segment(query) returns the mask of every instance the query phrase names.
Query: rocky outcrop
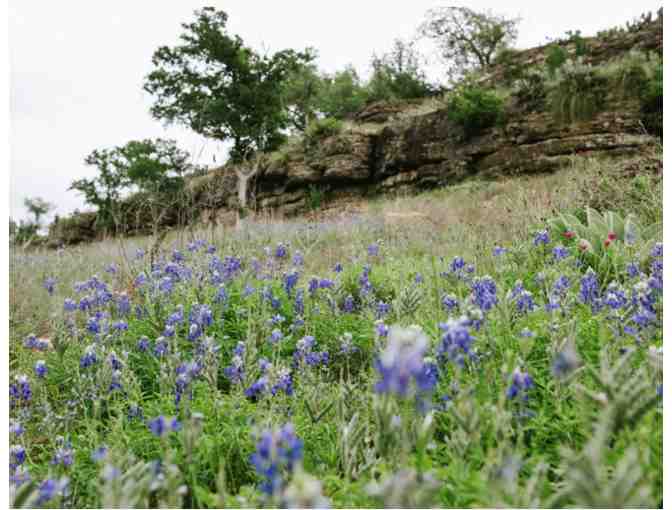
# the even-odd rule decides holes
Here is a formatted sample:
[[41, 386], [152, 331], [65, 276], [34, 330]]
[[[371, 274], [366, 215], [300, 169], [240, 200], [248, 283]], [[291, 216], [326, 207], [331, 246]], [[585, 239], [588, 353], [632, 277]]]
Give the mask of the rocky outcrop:
[[[555, 171], [561, 168], [577, 155], [622, 156], [639, 152], [658, 140], [643, 131], [641, 106], [638, 100], [625, 98], [614, 92], [606, 95], [601, 111], [588, 120], [569, 122], [558, 120], [548, 111], [520, 107], [513, 102], [509, 106], [505, 123], [486, 130], [474, 137], [466, 138], [462, 129], [449, 120], [446, 108], [436, 99], [432, 108], [422, 110], [417, 103], [399, 104], [373, 103], [358, 113], [341, 133], [319, 140], [297, 142], [268, 157], [250, 184], [250, 203], [254, 209], [284, 215], [304, 212], [325, 198], [332, 200], [366, 194], [387, 192], [399, 189], [413, 190], [449, 185], [475, 175], [486, 178]], [[232, 224], [237, 216], [237, 178], [232, 168], [222, 167], [190, 180], [184, 214], [171, 214], [165, 221], [198, 220], [202, 222]], [[632, 33], [622, 33], [617, 37], [588, 39], [589, 61], [595, 64], [603, 63], [634, 48], [662, 52], [662, 23], [657, 20]], [[518, 52], [515, 58], [525, 65], [537, 64], [545, 59], [545, 47]], [[483, 79], [496, 82], [503, 73], [499, 67]]]

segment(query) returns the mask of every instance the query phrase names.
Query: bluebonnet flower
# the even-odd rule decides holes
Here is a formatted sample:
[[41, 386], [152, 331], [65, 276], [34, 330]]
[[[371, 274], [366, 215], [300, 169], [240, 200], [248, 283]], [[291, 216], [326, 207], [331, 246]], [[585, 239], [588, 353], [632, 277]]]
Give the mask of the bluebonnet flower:
[[353, 344], [353, 339], [352, 334], [345, 332], [341, 338], [340, 353], [345, 355], [349, 355], [353, 353], [358, 351], [358, 347]]
[[328, 354], [326, 351], [322, 352], [314, 352], [313, 348], [315, 345], [315, 338], [312, 336], [305, 336], [297, 342], [297, 348], [293, 355], [294, 361], [294, 365], [297, 367], [303, 364], [310, 366], [314, 366], [318, 364], [328, 364]]
[[278, 391], [284, 391], [286, 395], [291, 396], [293, 393], [293, 385], [291, 373], [288, 369], [280, 369], [276, 375], [276, 380], [275, 384], [271, 388], [271, 394], [276, 395]]
[[423, 283], [424, 279], [421, 273], [416, 273], [414, 277], [414, 281], [416, 284], [420, 284]]
[[161, 415], [153, 419], [148, 422], [148, 427], [153, 434], [158, 437], [164, 437], [167, 433], [179, 431], [181, 427], [180, 423], [176, 417], [165, 417]]
[[299, 289], [296, 294], [294, 302], [294, 310], [296, 314], [300, 316], [304, 315], [305, 309], [304, 297], [304, 293], [303, 289]]
[[352, 313], [354, 310], [355, 304], [354, 299], [352, 295], [348, 295], [344, 300], [343, 305], [343, 311], [346, 313]]
[[26, 459], [26, 453], [25, 448], [21, 445], [13, 445], [10, 449], [10, 469], [14, 469], [18, 466], [24, 463]]
[[524, 314], [528, 312], [533, 311], [536, 307], [532, 294], [524, 288], [521, 281], [517, 281], [513, 289], [509, 293], [508, 297], [509, 301], [515, 301], [517, 311]]
[[15, 406], [20, 401], [27, 403], [31, 401], [32, 397], [32, 390], [28, 379], [26, 375], [16, 375], [16, 383], [10, 384], [9, 391], [11, 407]]
[[244, 342], [238, 342], [233, 351], [233, 355], [231, 360], [231, 364], [225, 368], [224, 372], [226, 376], [233, 384], [242, 383], [244, 378], [244, 364], [245, 346]]
[[654, 245], [655, 246], [651, 249], [650, 256], [655, 258], [659, 258], [663, 256], [663, 242], [659, 242]]
[[46, 340], [38, 338], [33, 334], [30, 334], [24, 341], [24, 347], [35, 350], [40, 351], [46, 351], [50, 347], [50, 343]]
[[258, 476], [262, 479], [261, 490], [269, 496], [278, 495], [285, 486], [295, 466], [299, 464], [303, 455], [303, 443], [296, 435], [292, 424], [288, 423], [280, 429], [263, 431], [256, 446], [256, 452], [250, 457], [250, 461], [254, 466]]
[[162, 336], [156, 340], [154, 348], [154, 355], [157, 357], [162, 357], [167, 353], [168, 349], [168, 343], [166, 339]]
[[206, 251], [208, 254], [213, 254], [216, 252], [216, 248], [214, 245], [210, 244], [207, 248]]
[[143, 258], [145, 254], [145, 252], [143, 249], [139, 248], [137, 248], [135, 252], [134, 257], [136, 260], [139, 259]]
[[580, 284], [579, 299], [582, 303], [590, 305], [593, 313], [599, 311], [602, 306], [600, 294], [599, 284], [596, 273], [591, 269], [589, 269], [581, 279]]
[[377, 243], [373, 243], [369, 245], [367, 249], [368, 255], [373, 257], [378, 255], [379, 253], [379, 246]]
[[174, 286], [174, 282], [172, 278], [166, 276], [162, 278], [161, 279], [158, 284], [158, 287], [161, 292], [165, 294], [170, 294], [173, 290]]
[[365, 265], [359, 279], [360, 288], [360, 292], [363, 296], [367, 294], [373, 290], [373, 286], [369, 279], [371, 269], [369, 265]]
[[70, 442], [58, 441], [62, 443], [62, 445], [56, 452], [53, 459], [51, 461], [51, 465], [61, 465], [65, 467], [68, 467], [72, 465], [74, 460], [73, 457], [73, 451]]
[[47, 291], [50, 296], [53, 295], [54, 291], [55, 291], [56, 279], [52, 277], [49, 277], [44, 280], [43, 286]]
[[129, 420], [137, 419], [142, 421], [143, 419], [143, 409], [139, 406], [136, 404], [130, 404], [127, 413]]
[[172, 261], [176, 263], [183, 262], [185, 259], [183, 254], [178, 250], [173, 250], [172, 257], [171, 256]]
[[145, 352], [149, 349], [150, 345], [150, 341], [146, 336], [142, 336], [138, 341], [137, 343], [137, 347], [141, 352]]
[[565, 246], [561, 245], [557, 245], [552, 249], [552, 253], [555, 261], [559, 261], [569, 256], [569, 251]]
[[110, 384], [108, 387], [108, 392], [111, 393], [115, 391], [119, 391], [123, 390], [121, 382], [121, 372], [118, 370], [113, 370], [111, 375], [111, 379]]
[[538, 246], [541, 244], [546, 245], [550, 243], [550, 238], [548, 230], [541, 230], [536, 233], [534, 239], [533, 244], [534, 242], [534, 246]]
[[334, 266], [333, 271], [337, 273], [341, 273], [343, 271], [343, 267], [341, 263], [338, 263]]
[[144, 274], [146, 273], [141, 273], [135, 278], [134, 282], [134, 287], [139, 288], [146, 284], [148, 280], [146, 275]]
[[573, 342], [567, 341], [553, 359], [551, 370], [553, 376], [559, 379], [564, 379], [573, 373], [580, 366], [581, 362]]
[[44, 480], [39, 486], [38, 491], [38, 497], [35, 502], [36, 506], [42, 506], [52, 500], [57, 496], [63, 494], [68, 485], [68, 478], [63, 478], [58, 481], [51, 479]]
[[24, 427], [22, 426], [20, 422], [11, 420], [13, 421], [10, 421], [9, 429], [9, 433], [12, 434], [17, 437], [21, 436], [25, 431]]
[[77, 303], [73, 300], [69, 298], [64, 299], [64, 304], [63, 308], [65, 312], [72, 312], [77, 310]]
[[222, 304], [226, 305], [228, 303], [229, 297], [228, 293], [224, 284], [220, 284], [214, 298], [214, 302], [218, 304]]
[[27, 470], [24, 466], [18, 466], [11, 470], [10, 471], [10, 485], [13, 485], [18, 488], [25, 483], [30, 482], [31, 478]]
[[112, 328], [116, 331], [127, 331], [128, 329], [128, 324], [126, 321], [121, 320], [117, 321], [116, 321], [112, 324]]
[[80, 359], [80, 368], [84, 369], [91, 366], [97, 362], [97, 357], [95, 352], [95, 348], [92, 344], [86, 348], [84, 353]]
[[452, 260], [450, 265], [450, 269], [452, 273], [456, 274], [460, 272], [464, 267], [465, 266], [465, 262], [463, 258], [459, 256], [455, 256]]
[[497, 290], [495, 281], [490, 276], [486, 275], [480, 278], [476, 278], [473, 283], [471, 288], [472, 292], [472, 302], [478, 306], [484, 313], [491, 309], [499, 302], [496, 294]]
[[292, 271], [292, 272], [284, 274], [283, 283], [283, 287], [288, 297], [291, 297], [292, 291], [298, 282], [299, 278], [299, 273], [296, 271]]
[[437, 356], [440, 361], [445, 362], [449, 361], [455, 363], [459, 366], [463, 366], [466, 359], [475, 357], [472, 347], [474, 340], [469, 330], [470, 320], [463, 316], [439, 325], [440, 329], [444, 332], [437, 349]]
[[495, 246], [495, 247], [493, 250], [493, 256], [496, 257], [500, 257], [505, 254], [507, 253], [507, 249], [500, 246]]
[[166, 321], [166, 325], [173, 326], [177, 324], [181, 324], [184, 320], [184, 314], [183, 305], [178, 305], [175, 311], [169, 315]]
[[318, 289], [319, 287], [319, 280], [314, 277], [309, 280], [308, 285], [308, 291], [311, 296], [313, 296]]
[[105, 272], [109, 273], [110, 274], [115, 274], [119, 271], [116, 265], [117, 264], [111, 263], [104, 268]]
[[441, 299], [443, 306], [447, 312], [449, 312], [459, 307], [459, 303], [457, 297], [452, 294], [444, 294]]
[[94, 450], [91, 455], [91, 459], [95, 462], [99, 462], [103, 460], [107, 457], [108, 449], [109, 448], [105, 445], [101, 445], [101, 446]]
[[123, 316], [127, 315], [130, 311], [131, 307], [130, 300], [126, 293], [121, 293], [117, 298], [117, 312]]
[[603, 297], [602, 302], [613, 310], [617, 310], [624, 307], [628, 304], [628, 299], [624, 290], [619, 284], [615, 282], [611, 282], [608, 286]]
[[294, 255], [293, 254], [292, 263], [293, 265], [299, 267], [303, 265], [304, 263], [304, 259], [302, 254], [300, 251], [296, 251]]
[[285, 317], [279, 314], [275, 314], [268, 319], [267, 323], [270, 325], [276, 325], [281, 324], [285, 322]]
[[189, 315], [190, 327], [188, 339], [193, 341], [201, 336], [205, 331], [214, 321], [212, 311], [206, 304], [194, 304], [191, 309]]
[[275, 257], [281, 259], [286, 257], [287, 255], [287, 249], [285, 245], [281, 243], [277, 243], [279, 244], [277, 245], [274, 253]]
[[507, 391], [507, 399], [514, 399], [518, 397], [524, 401], [528, 400], [528, 392], [534, 385], [532, 377], [527, 372], [523, 372], [517, 367], [512, 374], [511, 383]]
[[196, 361], [189, 362], [180, 364], [176, 369], [176, 378], [175, 401], [176, 406], [179, 406], [179, 404], [185, 391], [188, 389], [191, 382], [201, 374], [202, 366]]
[[318, 285], [320, 289], [334, 288], [334, 284], [333, 280], [326, 278], [322, 278], [321, 280], [320, 278]]
[[426, 336], [419, 327], [403, 328], [393, 327], [389, 334], [389, 338], [386, 348], [374, 362], [374, 366], [379, 373], [380, 379], [375, 386], [375, 392], [380, 393], [391, 393], [404, 397], [408, 393], [411, 382], [414, 381], [420, 393], [432, 390], [436, 381], [431, 378], [431, 369], [425, 366], [424, 358], [429, 342]]
[[271, 333], [271, 337], [270, 335], [269, 341], [271, 344], [275, 344], [279, 342], [283, 338], [282, 331], [276, 328]]
[[266, 392], [268, 388], [268, 376], [262, 376], [256, 381], [248, 388], [244, 392], [245, 396], [249, 398], [257, 398]]
[[520, 333], [520, 336], [524, 338], [532, 338], [536, 336], [536, 333], [528, 328], [524, 328]]
[[375, 324], [375, 329], [376, 335], [380, 338], [385, 338], [388, 336], [389, 330], [388, 326], [381, 320], [376, 320], [374, 324]]
[[35, 363], [34, 370], [38, 378], [43, 378], [46, 376], [47, 372], [47, 366], [45, 361], [43, 360], [39, 360]]
[[389, 313], [390, 309], [390, 305], [382, 301], [381, 301], [377, 304], [376, 309], [376, 317], [377, 319], [381, 319], [387, 315]]
[[640, 273], [639, 265], [636, 261], [629, 263], [626, 267], [626, 271], [628, 275], [632, 278], [633, 278], [637, 277]]

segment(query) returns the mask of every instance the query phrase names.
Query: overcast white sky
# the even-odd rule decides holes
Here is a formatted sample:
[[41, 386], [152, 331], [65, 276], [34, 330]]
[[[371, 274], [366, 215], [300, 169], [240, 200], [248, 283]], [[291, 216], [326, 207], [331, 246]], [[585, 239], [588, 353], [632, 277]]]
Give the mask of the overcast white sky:
[[[212, 0], [208, 2], [180, 0], [51, 1], [9, 0], [9, 12], [11, 116], [10, 131], [11, 161], [10, 188], [10, 214], [15, 218], [26, 218], [22, 199], [38, 195], [57, 205], [57, 213], [62, 215], [85, 206], [77, 193], [66, 191], [73, 179], [94, 174], [95, 170], [84, 165], [82, 159], [94, 149], [124, 144], [129, 140], [153, 137], [172, 137], [202, 163], [224, 162], [227, 150], [218, 142], [204, 139], [179, 127], [165, 128], [148, 114], [151, 98], [142, 89], [143, 78], [151, 69], [151, 55], [158, 46], [175, 44], [181, 31], [180, 23], [191, 20], [193, 10], [210, 4], [229, 13], [229, 31], [240, 35], [246, 43], [258, 49], [317, 48], [319, 52], [318, 66], [329, 73], [352, 63], [362, 75], [366, 75], [371, 54], [387, 51], [396, 37], [411, 38], [427, 9], [447, 3], [434, 0], [388, 1], [341, 0], [337, 2], [328, 1]], [[522, 17], [517, 47], [524, 48], [541, 44], [570, 30], [580, 30], [585, 35], [593, 35], [599, 30], [622, 24], [643, 12], [661, 7], [663, 0], [530, 2], [526, 1], [480, 1], [460, 2], [476, 10], [491, 9], [498, 13]]]

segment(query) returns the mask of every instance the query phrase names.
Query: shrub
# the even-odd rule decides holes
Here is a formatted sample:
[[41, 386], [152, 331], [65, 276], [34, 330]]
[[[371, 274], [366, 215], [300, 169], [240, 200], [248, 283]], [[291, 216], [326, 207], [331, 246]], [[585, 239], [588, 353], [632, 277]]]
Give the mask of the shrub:
[[662, 62], [658, 62], [651, 77], [644, 88], [642, 98], [642, 111], [644, 115], [644, 124], [647, 129], [662, 138], [663, 132], [663, 67]]
[[343, 129], [343, 122], [335, 118], [328, 117], [326, 118], [316, 120], [310, 123], [305, 132], [305, 140], [308, 145], [312, 145], [321, 139], [341, 133]]
[[324, 201], [325, 196], [325, 192], [319, 187], [315, 185], [310, 185], [308, 193], [308, 198], [309, 206], [311, 210], [316, 210], [320, 209]]
[[516, 58], [518, 53], [516, 50], [509, 48], [505, 48], [499, 52], [495, 58], [494, 64], [502, 67], [502, 79], [506, 85], [510, 85], [521, 79], [525, 76], [525, 64]]
[[554, 43], [547, 48], [545, 62], [548, 72], [551, 77], [555, 77], [558, 71], [565, 63], [568, 59], [568, 53], [563, 47], [556, 43]]
[[609, 79], [589, 65], [584, 65], [580, 59], [575, 62], [567, 62], [560, 68], [558, 79], [554, 85], [552, 93], [552, 105], [556, 119], [566, 122], [573, 122], [577, 120], [587, 120], [604, 107], [606, 96], [608, 92]]
[[537, 70], [533, 70], [526, 73], [520, 78], [514, 82], [512, 94], [516, 100], [517, 104], [521, 106], [526, 111], [533, 111], [542, 110], [545, 104], [547, 95], [546, 77], [543, 73]]
[[503, 119], [504, 100], [493, 90], [489, 90], [474, 84], [468, 83], [455, 89], [448, 94], [446, 101], [448, 109], [447, 114], [450, 120], [463, 127], [467, 139], [494, 125]]

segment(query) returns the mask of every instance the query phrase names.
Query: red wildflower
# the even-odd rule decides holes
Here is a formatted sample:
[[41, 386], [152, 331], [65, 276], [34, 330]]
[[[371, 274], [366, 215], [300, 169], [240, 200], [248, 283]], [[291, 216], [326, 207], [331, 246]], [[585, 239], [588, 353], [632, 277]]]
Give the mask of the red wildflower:
[[574, 232], [570, 231], [565, 231], [562, 235], [567, 239], [571, 239], [575, 237], [576, 235]]

